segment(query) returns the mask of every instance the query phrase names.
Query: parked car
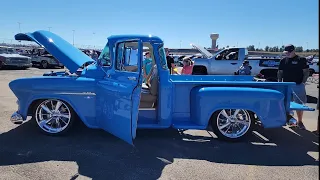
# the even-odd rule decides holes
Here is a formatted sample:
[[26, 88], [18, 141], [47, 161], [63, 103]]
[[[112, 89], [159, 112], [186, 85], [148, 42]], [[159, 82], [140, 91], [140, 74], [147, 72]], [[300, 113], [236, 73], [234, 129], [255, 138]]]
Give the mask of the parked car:
[[38, 67], [42, 69], [53, 68], [57, 67], [64, 68], [64, 65], [51, 54], [44, 49], [45, 48], [39, 47], [41, 48], [36, 48], [32, 50], [30, 57], [32, 58], [32, 62], [33, 66]]
[[319, 58], [314, 57], [317, 55], [315, 53], [314, 55], [308, 56], [306, 58], [308, 62], [309, 68], [309, 73], [310, 71], [309, 75], [311, 76], [315, 73], [319, 74]]
[[0, 46], [0, 69], [1, 69], [6, 66], [10, 67], [18, 67], [24, 69], [26, 69], [32, 66], [31, 60], [32, 59], [26, 56], [20, 55], [16, 52], [14, 48], [4, 46]]
[[[22, 124], [28, 116], [33, 116], [32, 120], [40, 131], [49, 135], [59, 135], [67, 132], [78, 118], [83, 121], [85, 125], [91, 128], [101, 128], [131, 144], [136, 137], [136, 129], [161, 129], [165, 128], [188, 129], [206, 129], [211, 127], [220, 140], [237, 141], [249, 135], [255, 122], [260, 121], [264, 128], [279, 128], [286, 124], [290, 111], [295, 110], [313, 111], [314, 109], [307, 106], [291, 102], [291, 87], [295, 83], [285, 82], [255, 82], [251, 76], [170, 75], [166, 62], [166, 58], [163, 41], [157, 36], [129, 35], [110, 36], [97, 62], [90, 65], [78, 72], [79, 67], [92, 59], [54, 33], [47, 31], [34, 31], [36, 32], [15, 35], [15, 40], [32, 40], [44, 46], [48, 52], [54, 55], [69, 69], [69, 73], [54, 73], [50, 76], [17, 79], [10, 82], [9, 87], [18, 99], [18, 110], [10, 117], [13, 123]], [[152, 59], [156, 65], [154, 71], [154, 77], [147, 85], [143, 84], [142, 67], [143, 48], [149, 48]], [[52, 41], [56, 43], [47, 42]]]

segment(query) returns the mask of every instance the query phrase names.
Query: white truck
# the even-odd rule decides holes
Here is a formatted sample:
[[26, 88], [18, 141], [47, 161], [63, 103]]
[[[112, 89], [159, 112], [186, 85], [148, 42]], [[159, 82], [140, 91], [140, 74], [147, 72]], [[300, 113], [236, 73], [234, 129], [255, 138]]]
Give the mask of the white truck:
[[213, 55], [207, 50], [201, 46], [192, 44], [193, 47], [197, 49], [202, 53], [203, 57], [201, 58], [194, 58], [194, 62], [193, 73], [195, 75], [234, 75], [234, 74], [242, 64], [244, 60], [248, 60], [252, 69], [252, 75], [256, 75], [260, 73], [264, 75], [266, 79], [267, 78], [277, 78], [277, 71], [281, 58], [280, 56], [269, 57], [265, 56], [249, 57], [248, 55], [248, 51], [246, 48], [232, 47], [224, 49], [218, 52]]
[[[194, 58], [194, 62], [193, 75], [233, 75], [238, 69], [242, 64], [244, 60], [248, 60], [252, 69], [252, 75], [256, 75], [260, 73], [264, 75], [265, 78], [269, 78], [273, 79], [277, 77], [277, 73], [279, 64], [283, 56], [254, 56], [248, 57], [248, 50], [245, 48], [233, 47], [224, 49], [212, 55], [208, 50], [198, 45], [192, 44], [191, 45], [202, 53], [202, 58]], [[314, 73], [319, 73], [319, 67], [318, 63], [319, 59], [316, 59], [313, 54], [312, 58], [306, 56], [307, 60], [308, 58], [310, 75]]]

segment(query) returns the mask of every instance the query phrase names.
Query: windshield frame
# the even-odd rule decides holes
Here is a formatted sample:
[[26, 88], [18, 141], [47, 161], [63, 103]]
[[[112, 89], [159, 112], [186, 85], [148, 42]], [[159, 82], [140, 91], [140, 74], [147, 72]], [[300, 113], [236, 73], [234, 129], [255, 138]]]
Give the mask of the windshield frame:
[[[104, 48], [101, 52], [97, 60], [97, 61], [99, 65], [99, 66], [106, 67], [111, 67], [113, 63], [112, 60], [112, 56], [110, 55], [114, 52], [112, 51], [110, 51], [110, 49], [109, 42], [107, 42]], [[106, 62], [104, 65], [103, 61], [107, 61]], [[105, 58], [106, 56], [107, 58], [107, 59]], [[107, 63], [108, 61], [109, 63], [109, 64]]]
[[159, 63], [162, 69], [169, 70], [168, 67], [167, 63], [166, 54], [164, 47], [164, 44], [163, 43], [159, 44], [159, 45], [157, 49], [159, 57]]

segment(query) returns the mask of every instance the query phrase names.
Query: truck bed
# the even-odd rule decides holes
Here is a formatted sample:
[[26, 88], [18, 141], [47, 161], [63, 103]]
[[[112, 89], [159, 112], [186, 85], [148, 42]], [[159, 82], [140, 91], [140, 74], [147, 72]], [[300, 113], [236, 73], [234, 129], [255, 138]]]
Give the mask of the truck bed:
[[208, 85], [230, 85], [234, 86], [243, 85], [247, 85], [260, 87], [265, 85], [268, 86], [290, 86], [294, 85], [294, 83], [288, 82], [257, 82], [254, 80], [254, 76], [240, 75], [234, 76], [236, 75], [198, 75], [194, 76], [186, 75], [171, 75], [170, 80], [175, 84], [192, 84], [199, 85], [197, 84]]

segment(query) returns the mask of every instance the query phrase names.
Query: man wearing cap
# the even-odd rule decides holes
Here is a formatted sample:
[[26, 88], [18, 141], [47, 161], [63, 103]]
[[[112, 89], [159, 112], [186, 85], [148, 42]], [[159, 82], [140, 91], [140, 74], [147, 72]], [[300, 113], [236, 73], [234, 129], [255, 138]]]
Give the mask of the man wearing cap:
[[167, 48], [165, 48], [166, 56], [167, 64], [169, 71], [170, 75], [171, 74], [173, 69], [174, 69], [175, 65], [174, 66], [174, 61], [173, 56], [172, 58], [169, 54], [169, 49]]
[[[292, 44], [288, 44], [290, 45], [285, 46], [284, 53], [286, 57], [282, 59], [281, 59], [278, 70], [278, 81], [281, 82], [281, 81], [286, 82], [294, 82], [297, 84], [296, 85], [292, 87], [293, 93], [293, 101], [300, 104], [303, 104], [307, 102], [306, 90], [305, 89], [305, 84], [309, 76], [309, 66], [307, 62], [306, 58], [298, 56], [295, 52], [295, 48]], [[297, 125], [300, 129], [305, 129], [305, 127], [302, 121], [303, 113], [303, 111], [297, 111], [298, 122]]]

